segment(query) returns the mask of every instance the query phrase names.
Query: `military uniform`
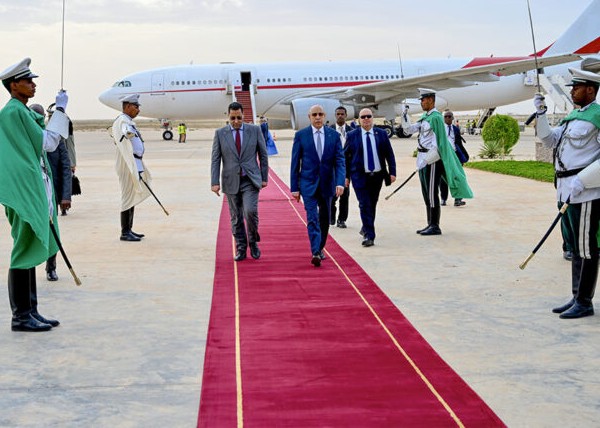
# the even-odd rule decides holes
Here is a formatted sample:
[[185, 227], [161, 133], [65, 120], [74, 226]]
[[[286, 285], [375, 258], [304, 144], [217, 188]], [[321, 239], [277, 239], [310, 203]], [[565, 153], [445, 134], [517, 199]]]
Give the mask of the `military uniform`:
[[[432, 235], [438, 235], [442, 233], [439, 225], [441, 210], [439, 196], [439, 188], [442, 175], [444, 175], [450, 191], [454, 198], [472, 198], [473, 194], [467, 183], [464, 171], [456, 155], [449, 142], [446, 134], [442, 114], [434, 107], [424, 113], [417, 123], [410, 124], [406, 110], [402, 116], [402, 126], [406, 135], [419, 132], [416, 164], [419, 174], [423, 198], [426, 206], [428, 224], [424, 229], [416, 230], [418, 234], [425, 236]], [[421, 99], [435, 96], [435, 91], [427, 89], [419, 89]]]
[[[122, 113], [115, 120], [112, 127], [112, 135], [117, 147], [116, 160], [116, 168], [121, 188], [121, 241], [140, 241], [144, 235], [132, 232], [135, 206], [150, 196], [149, 190], [142, 180], [149, 186], [151, 182], [151, 174], [142, 159], [145, 151], [144, 142], [140, 133], [137, 129], [133, 120], [128, 114]], [[139, 95], [131, 95], [122, 99], [123, 103], [129, 103], [139, 105]]]
[[[537, 94], [536, 105], [538, 112], [535, 131], [546, 147], [553, 148], [555, 153], [554, 164], [556, 175], [557, 198], [559, 206], [568, 201], [569, 205], [562, 218], [562, 226], [567, 246], [573, 250], [572, 269], [572, 291], [573, 297], [567, 304], [553, 309], [554, 313], [561, 313], [561, 318], [577, 318], [594, 314], [592, 302], [598, 274], [599, 249], [597, 238], [600, 216], [600, 105], [593, 101], [572, 112], [555, 129], [550, 127], [541, 102], [543, 98]], [[573, 79], [569, 86], [598, 84], [600, 78], [597, 74], [570, 69]]]
[[64, 113], [68, 98], [63, 90], [56, 97], [57, 112], [45, 128], [43, 116], [27, 108], [26, 103], [33, 95], [35, 86], [32, 79], [38, 77], [29, 70], [31, 60], [27, 58], [0, 73], [0, 80], [13, 96], [0, 112], [0, 180], [3, 184], [0, 188], [0, 204], [4, 205], [7, 218], [10, 224], [13, 243], [8, 279], [9, 298], [12, 311], [11, 329], [17, 331], [46, 331], [58, 325], [58, 321], [44, 318], [37, 310], [37, 292], [35, 267], [57, 253], [59, 247], [50, 230], [50, 220], [58, 228], [56, 217], [56, 205], [52, 188], [52, 177], [45, 152], [55, 150], [59, 143], [61, 135], [68, 136], [68, 118]]

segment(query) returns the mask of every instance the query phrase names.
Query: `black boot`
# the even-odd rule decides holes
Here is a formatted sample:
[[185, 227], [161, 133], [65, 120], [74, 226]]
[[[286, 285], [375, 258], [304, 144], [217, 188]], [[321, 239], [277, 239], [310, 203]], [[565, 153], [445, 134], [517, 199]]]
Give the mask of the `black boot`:
[[594, 315], [594, 310], [592, 302], [595, 290], [598, 273], [598, 257], [590, 259], [582, 259], [582, 264], [581, 273], [579, 281], [579, 285], [575, 299], [575, 304], [569, 309], [561, 314], [559, 318], [568, 319], [579, 318]]
[[552, 309], [552, 313], [562, 313], [572, 307], [575, 303], [575, 297], [577, 293], [579, 286], [579, 282], [581, 274], [582, 266], [582, 261], [581, 257], [577, 256], [573, 256], [571, 263], [572, 265], [572, 297], [570, 301], [563, 305]]
[[423, 228], [416, 231], [417, 234], [421, 234], [421, 233], [429, 228], [431, 224], [431, 210], [429, 206], [426, 206], [427, 220], [427, 226]]
[[8, 280], [9, 301], [11, 306], [12, 314], [11, 329], [14, 331], [29, 331], [34, 332], [51, 330], [52, 326], [48, 324], [40, 322], [32, 316], [31, 300], [30, 293], [30, 283], [29, 270], [25, 269], [9, 269]]
[[420, 235], [425, 236], [441, 235], [442, 233], [439, 227], [439, 223], [441, 211], [440, 205], [436, 207], [430, 207], [431, 215], [431, 223], [429, 227], [421, 232]]
[[29, 276], [30, 280], [29, 287], [30, 291], [31, 311], [31, 316], [40, 322], [56, 327], [61, 323], [57, 320], [47, 319], [40, 314], [37, 309], [37, 287], [36, 280], [35, 267], [29, 269]]
[[136, 236], [131, 233], [130, 224], [131, 220], [132, 223], [132, 219], [130, 220], [131, 210], [130, 209], [121, 212], [121, 230], [122, 228], [120, 239], [121, 241], [125, 241], [136, 242], [142, 239]]
[[131, 207], [130, 209], [129, 224], [129, 229], [132, 235], [133, 235], [139, 238], [142, 238], [146, 235], [137, 233], [132, 230], [133, 225], [134, 211], [134, 207]]
[[58, 277], [56, 271], [56, 254], [48, 258], [46, 265], [46, 276], [48, 281], [57, 281]]

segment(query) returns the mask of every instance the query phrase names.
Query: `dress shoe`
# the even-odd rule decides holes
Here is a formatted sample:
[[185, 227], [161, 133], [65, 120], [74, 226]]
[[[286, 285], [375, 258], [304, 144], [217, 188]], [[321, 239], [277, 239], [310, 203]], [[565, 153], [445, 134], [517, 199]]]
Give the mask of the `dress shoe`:
[[49, 330], [53, 327], [49, 324], [43, 323], [37, 320], [30, 314], [19, 318], [13, 318], [11, 324], [11, 330], [14, 331], [40, 332]]
[[250, 244], [250, 252], [253, 259], [259, 259], [261, 255], [261, 252], [257, 244], [256, 243], [254, 244]]
[[335, 225], [335, 220], [333, 219], [332, 220], [331, 219], [329, 223], [331, 226]]
[[326, 259], [326, 257], [323, 251], [324, 250], [320, 250], [318, 254], [321, 261]]
[[445, 206], [447, 205], [447, 201], [446, 200], [442, 200], [441, 202], [441, 206]]
[[553, 308], [552, 311], [554, 313], [562, 313], [571, 308], [575, 303], [575, 299], [573, 297], [569, 302], [561, 306]]
[[455, 199], [454, 206], [457, 207], [458, 207], [466, 205], [466, 202], [462, 201], [464, 200], [458, 199], [456, 201]]
[[345, 221], [339, 220], [337, 222], [337, 227], [340, 228], [347, 228], [346, 223], [345, 225]]
[[568, 250], [563, 252], [563, 258], [566, 260], [571, 261], [573, 258], [573, 252]]
[[140, 234], [132, 231], [130, 233], [135, 236], [139, 238], [142, 238], [146, 236], [144, 234]]
[[141, 238], [138, 237], [134, 235], [130, 232], [126, 232], [128, 233], [123, 234], [120, 236], [120, 240], [123, 241], [136, 242], [141, 241]]
[[576, 302], [571, 308], [564, 312], [559, 316], [562, 319], [572, 319], [585, 317], [594, 315], [594, 310], [592, 305], [586, 306]]
[[362, 245], [365, 247], [369, 247], [374, 245], [374, 240], [370, 239], [366, 239], [362, 241]]
[[66, 210], [62, 210], [61, 212], [61, 216], [67, 216], [67, 212]]
[[423, 228], [416, 231], [417, 234], [420, 234], [426, 230], [431, 226], [429, 225], [427, 225], [427, 226]]
[[319, 253], [314, 253], [312, 257], [311, 262], [315, 267], [319, 267], [321, 264], [321, 259]]
[[360, 235], [364, 237], [365, 235], [365, 233], [363, 229], [361, 228], [359, 232]]
[[442, 233], [440, 228], [436, 225], [430, 225], [428, 228], [420, 232], [421, 237], [422, 236], [426, 236], [441, 235]]
[[247, 255], [246, 256], [246, 251], [245, 249], [243, 250], [238, 250], [234, 258], [235, 261], [241, 261], [245, 259], [246, 259]]
[[40, 314], [36, 312], [32, 312], [31, 315], [33, 318], [42, 323], [47, 324], [53, 327], [57, 327], [61, 323], [57, 320], [49, 319], [47, 319]]
[[57, 281], [58, 279], [58, 277], [55, 270], [51, 270], [47, 272], [47, 280], [50, 281]]

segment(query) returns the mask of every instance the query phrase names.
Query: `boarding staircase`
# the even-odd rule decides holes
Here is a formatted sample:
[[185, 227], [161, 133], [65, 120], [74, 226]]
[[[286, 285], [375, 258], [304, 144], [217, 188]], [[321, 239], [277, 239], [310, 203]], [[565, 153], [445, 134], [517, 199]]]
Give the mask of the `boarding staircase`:
[[480, 129], [482, 128], [489, 117], [491, 117], [496, 109], [496, 107], [485, 109], [479, 112], [477, 122], [475, 128]]
[[246, 91], [241, 90], [233, 92], [233, 101], [237, 101], [239, 103], [243, 106], [244, 116], [244, 122], [247, 123], [256, 124], [256, 118], [254, 113], [255, 109], [254, 90], [254, 85], [250, 85], [250, 90]]

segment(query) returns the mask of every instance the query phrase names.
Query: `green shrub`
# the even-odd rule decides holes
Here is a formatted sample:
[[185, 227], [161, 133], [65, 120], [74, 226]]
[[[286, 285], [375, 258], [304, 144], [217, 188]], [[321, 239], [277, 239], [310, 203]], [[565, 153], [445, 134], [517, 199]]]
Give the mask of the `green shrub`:
[[[482, 137], [484, 144], [479, 155], [483, 157], [494, 158], [499, 156], [503, 157], [510, 154], [513, 146], [518, 142], [520, 135], [518, 123], [515, 119], [509, 116], [496, 114], [492, 116], [486, 121], [482, 130]], [[486, 151], [495, 156], [483, 156]]]

